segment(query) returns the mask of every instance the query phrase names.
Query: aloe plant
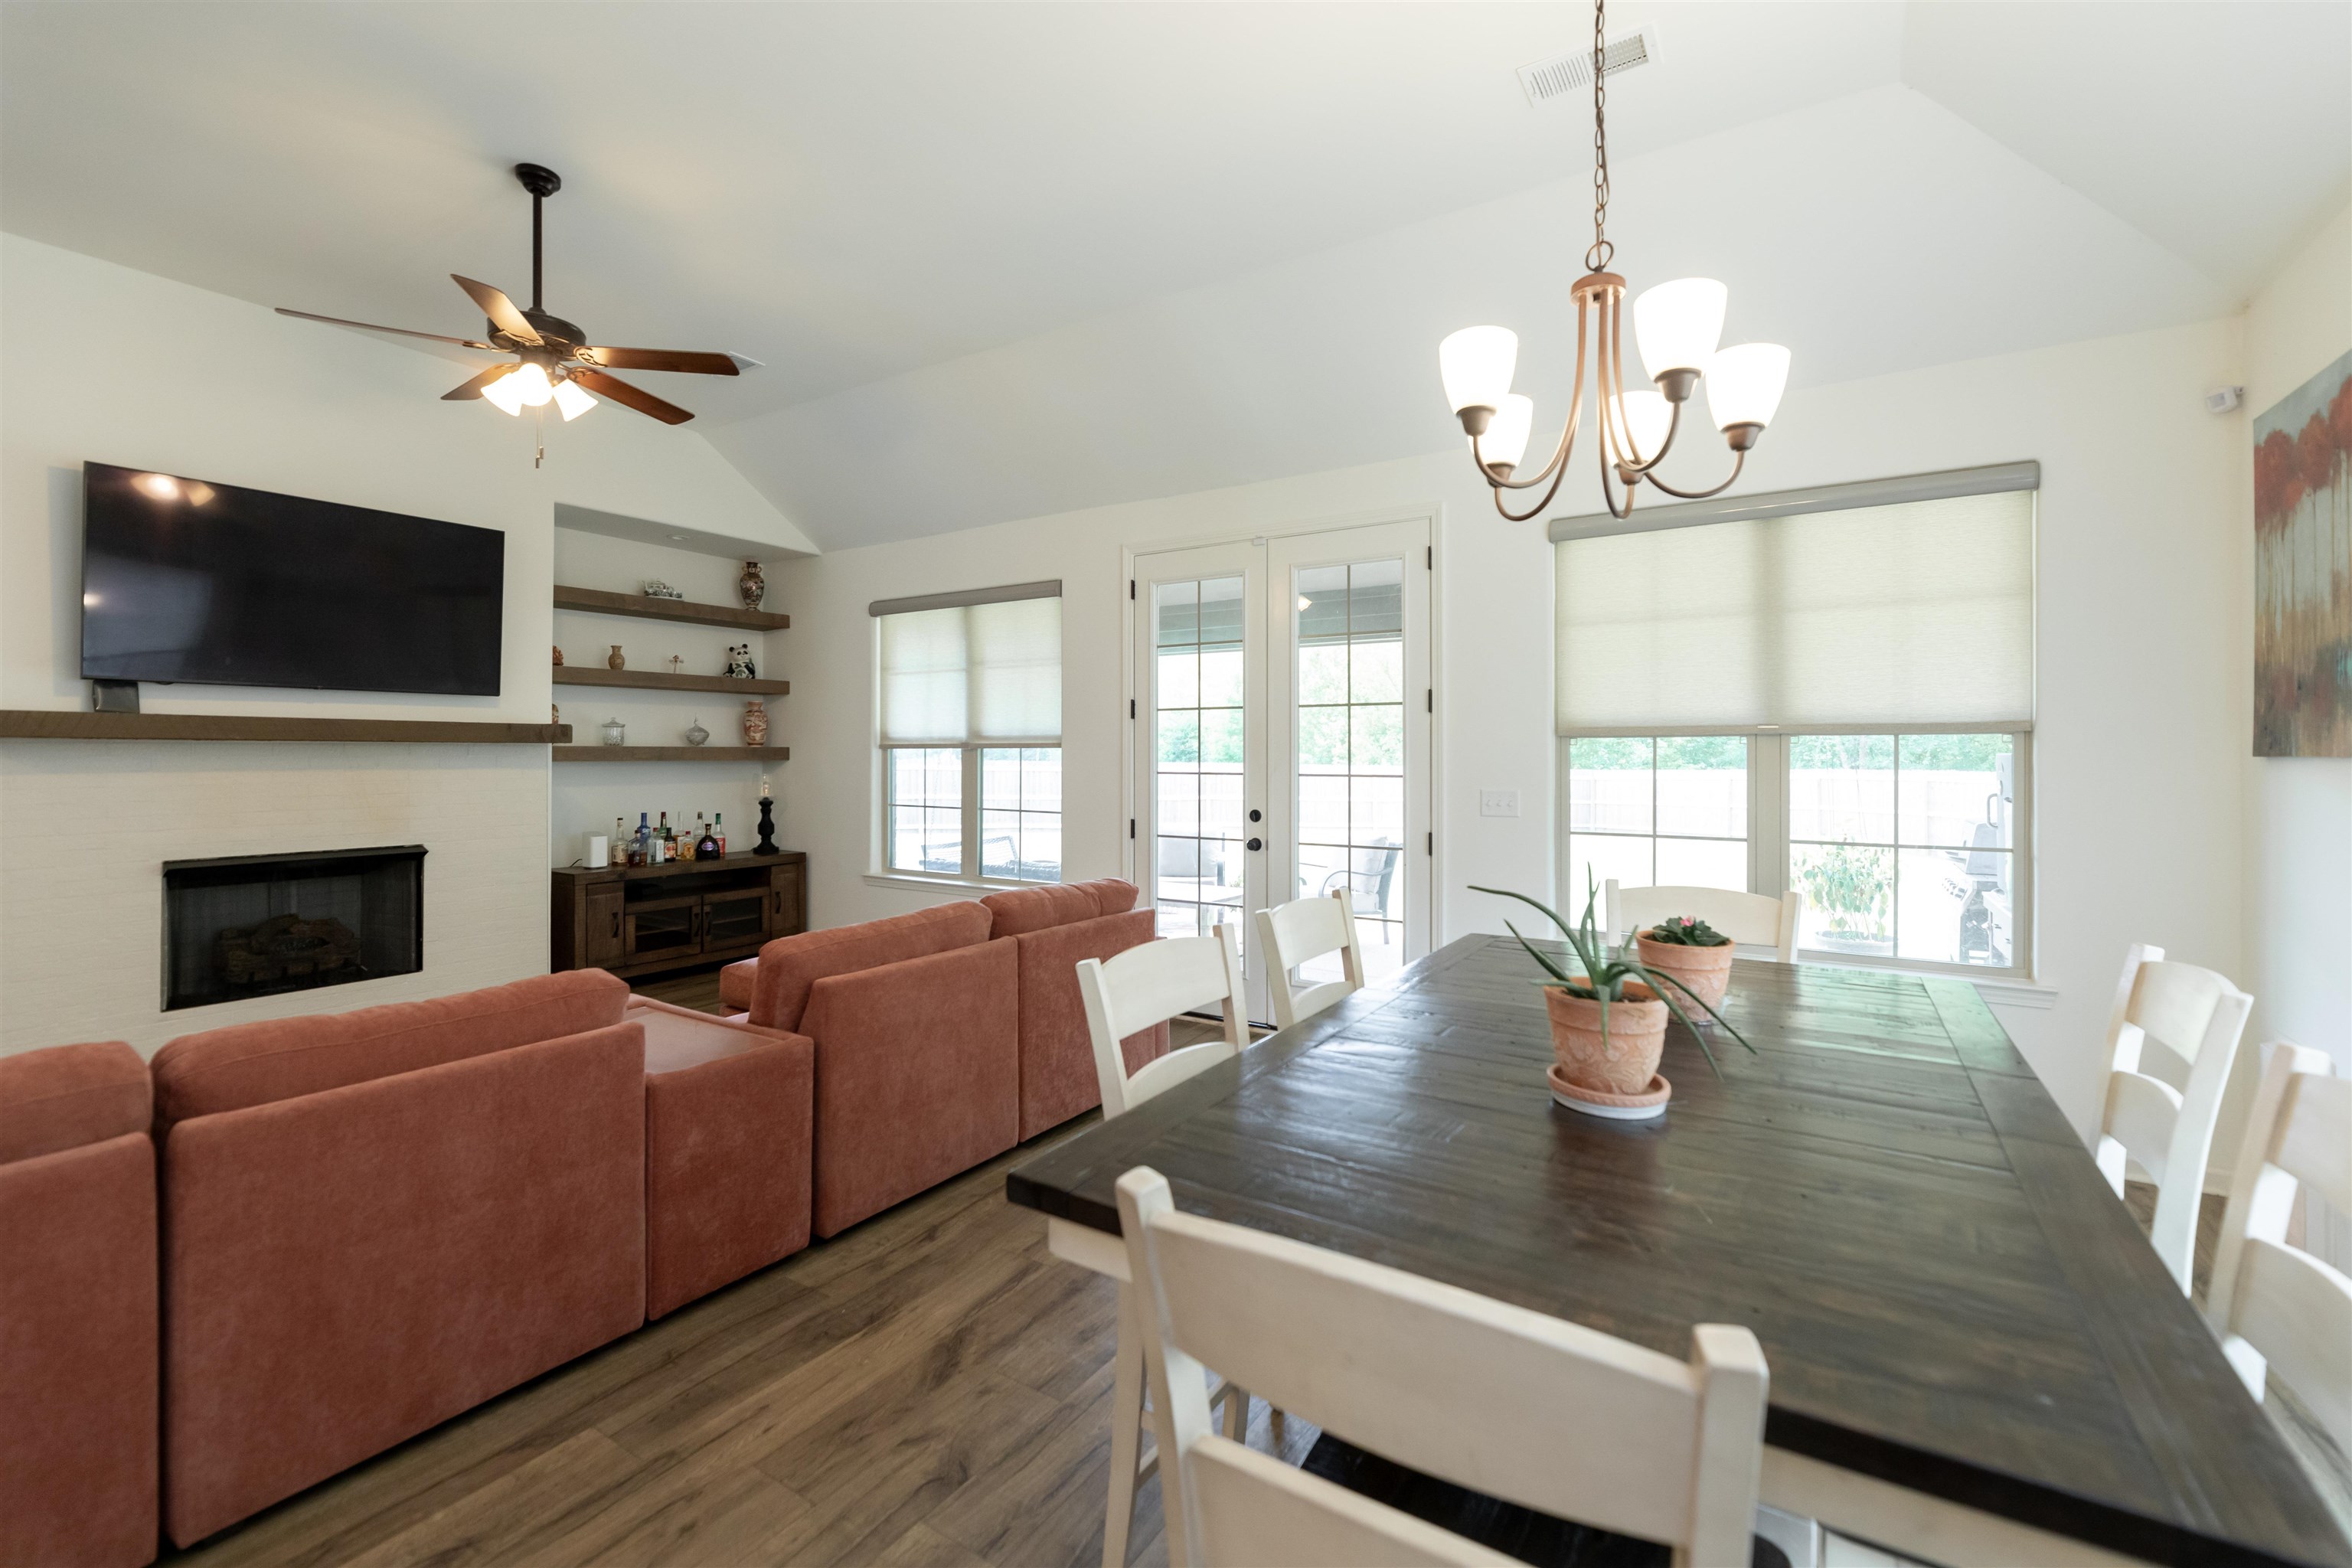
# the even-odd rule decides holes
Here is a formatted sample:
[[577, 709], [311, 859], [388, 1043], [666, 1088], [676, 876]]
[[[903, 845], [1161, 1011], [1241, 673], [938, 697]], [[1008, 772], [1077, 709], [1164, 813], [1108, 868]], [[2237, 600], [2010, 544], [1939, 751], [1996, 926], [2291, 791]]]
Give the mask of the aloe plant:
[[1716, 930], [1705, 920], [1689, 917], [1673, 917], [1659, 922], [1640, 934], [1661, 944], [1712, 948], [1730, 945], [1732, 939]]
[[1599, 1002], [1602, 1034], [1608, 1031], [1608, 1010], [1611, 1003], [1623, 1001], [1622, 985], [1627, 978], [1642, 981], [1675, 1017], [1691, 1029], [1712, 1069], [1720, 1077], [1720, 1068], [1706, 1040], [1667, 987], [1678, 990], [1752, 1053], [1756, 1048], [1709, 1004], [1674, 976], [1652, 969], [1633, 956], [1609, 957], [1596, 914], [1599, 884], [1589, 873], [1588, 900], [1581, 921], [1573, 927], [1550, 907], [1520, 892], [1473, 885], [1471, 890], [1517, 900], [1543, 912], [1563, 934], [1584, 973], [1581, 978], [1572, 975], [1552, 958], [1538, 949], [1507, 919], [1506, 927], [1550, 978], [1539, 984], [1559, 986], [1573, 995]]

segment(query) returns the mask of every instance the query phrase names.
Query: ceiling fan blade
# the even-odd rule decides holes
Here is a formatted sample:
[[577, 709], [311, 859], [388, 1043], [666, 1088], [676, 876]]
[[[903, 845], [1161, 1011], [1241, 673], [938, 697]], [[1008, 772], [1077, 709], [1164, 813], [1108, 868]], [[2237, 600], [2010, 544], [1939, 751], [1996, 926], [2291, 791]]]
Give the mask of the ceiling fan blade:
[[542, 341], [538, 331], [502, 291], [485, 283], [452, 274], [453, 280], [470, 296], [496, 328], [519, 342], [532, 345], [539, 345]]
[[591, 368], [582, 368], [570, 371], [570, 379], [587, 391], [599, 395], [670, 425], [683, 424], [695, 416], [691, 413], [617, 378]]
[[503, 363], [492, 366], [475, 375], [443, 395], [443, 400], [452, 401], [480, 398], [487, 386], [520, 368], [519, 363]]
[[583, 363], [604, 369], [646, 370], [738, 376], [741, 368], [736, 357], [728, 353], [598, 346], [575, 350], [575, 357]]
[[499, 352], [494, 345], [480, 341], [397, 328], [332, 317], [280, 307], [276, 312], [292, 317], [385, 333], [408, 336], [488, 352]]

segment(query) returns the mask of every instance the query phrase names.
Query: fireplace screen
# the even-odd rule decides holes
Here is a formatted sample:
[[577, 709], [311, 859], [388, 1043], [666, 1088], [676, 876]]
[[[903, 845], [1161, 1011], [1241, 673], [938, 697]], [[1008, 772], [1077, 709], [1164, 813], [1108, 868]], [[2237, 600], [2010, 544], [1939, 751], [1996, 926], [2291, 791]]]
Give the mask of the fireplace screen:
[[164, 863], [164, 1008], [170, 1010], [411, 973], [422, 967], [422, 845]]

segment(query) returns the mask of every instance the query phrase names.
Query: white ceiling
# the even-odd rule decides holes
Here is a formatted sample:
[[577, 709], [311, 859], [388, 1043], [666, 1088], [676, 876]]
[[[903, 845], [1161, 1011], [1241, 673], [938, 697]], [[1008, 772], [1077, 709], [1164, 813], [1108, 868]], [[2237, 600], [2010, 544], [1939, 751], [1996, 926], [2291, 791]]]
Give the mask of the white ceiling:
[[[1437, 449], [1456, 439], [1435, 385], [1433, 342], [1456, 324], [1498, 319], [1521, 328], [1537, 399], [1558, 412], [1566, 285], [1590, 237], [1590, 119], [1582, 103], [1529, 110], [1513, 68], [1590, 44], [1590, 11], [1577, 5], [943, 4], [124, 4], [10, 0], [0, 13], [0, 227], [257, 301], [454, 333], [479, 331], [449, 271], [528, 292], [528, 202], [505, 171], [521, 158], [557, 167], [567, 187], [548, 204], [548, 305], [612, 343], [734, 350], [766, 363], [739, 383], [642, 374], [798, 524], [830, 548]], [[2352, 186], [2352, 2], [1653, 3], [1612, 7], [1612, 31], [1656, 21], [1663, 59], [1611, 81], [1612, 233], [1634, 285], [1702, 270], [1732, 285], [1730, 337], [1789, 342], [1802, 386], [2234, 310]]]

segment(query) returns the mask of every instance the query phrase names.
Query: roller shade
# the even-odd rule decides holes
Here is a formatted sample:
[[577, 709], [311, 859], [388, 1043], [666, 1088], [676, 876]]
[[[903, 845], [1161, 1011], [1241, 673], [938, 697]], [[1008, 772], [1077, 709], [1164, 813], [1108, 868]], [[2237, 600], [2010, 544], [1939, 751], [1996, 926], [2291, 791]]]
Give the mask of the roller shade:
[[[1759, 497], [1729, 521], [1655, 520], [1643, 531], [1581, 533], [1570, 529], [1556, 546], [1557, 721], [1559, 734], [1906, 725], [2019, 727], [2032, 723], [2033, 694], [2033, 489], [1936, 494], [1930, 499], [1790, 512]], [[1898, 480], [1876, 482], [1874, 499]], [[1836, 491], [1811, 492], [1833, 503]]]
[[1061, 600], [1057, 597], [1027, 597], [878, 615], [881, 738], [887, 744], [961, 744], [971, 743], [1057, 745], [1061, 738]]

